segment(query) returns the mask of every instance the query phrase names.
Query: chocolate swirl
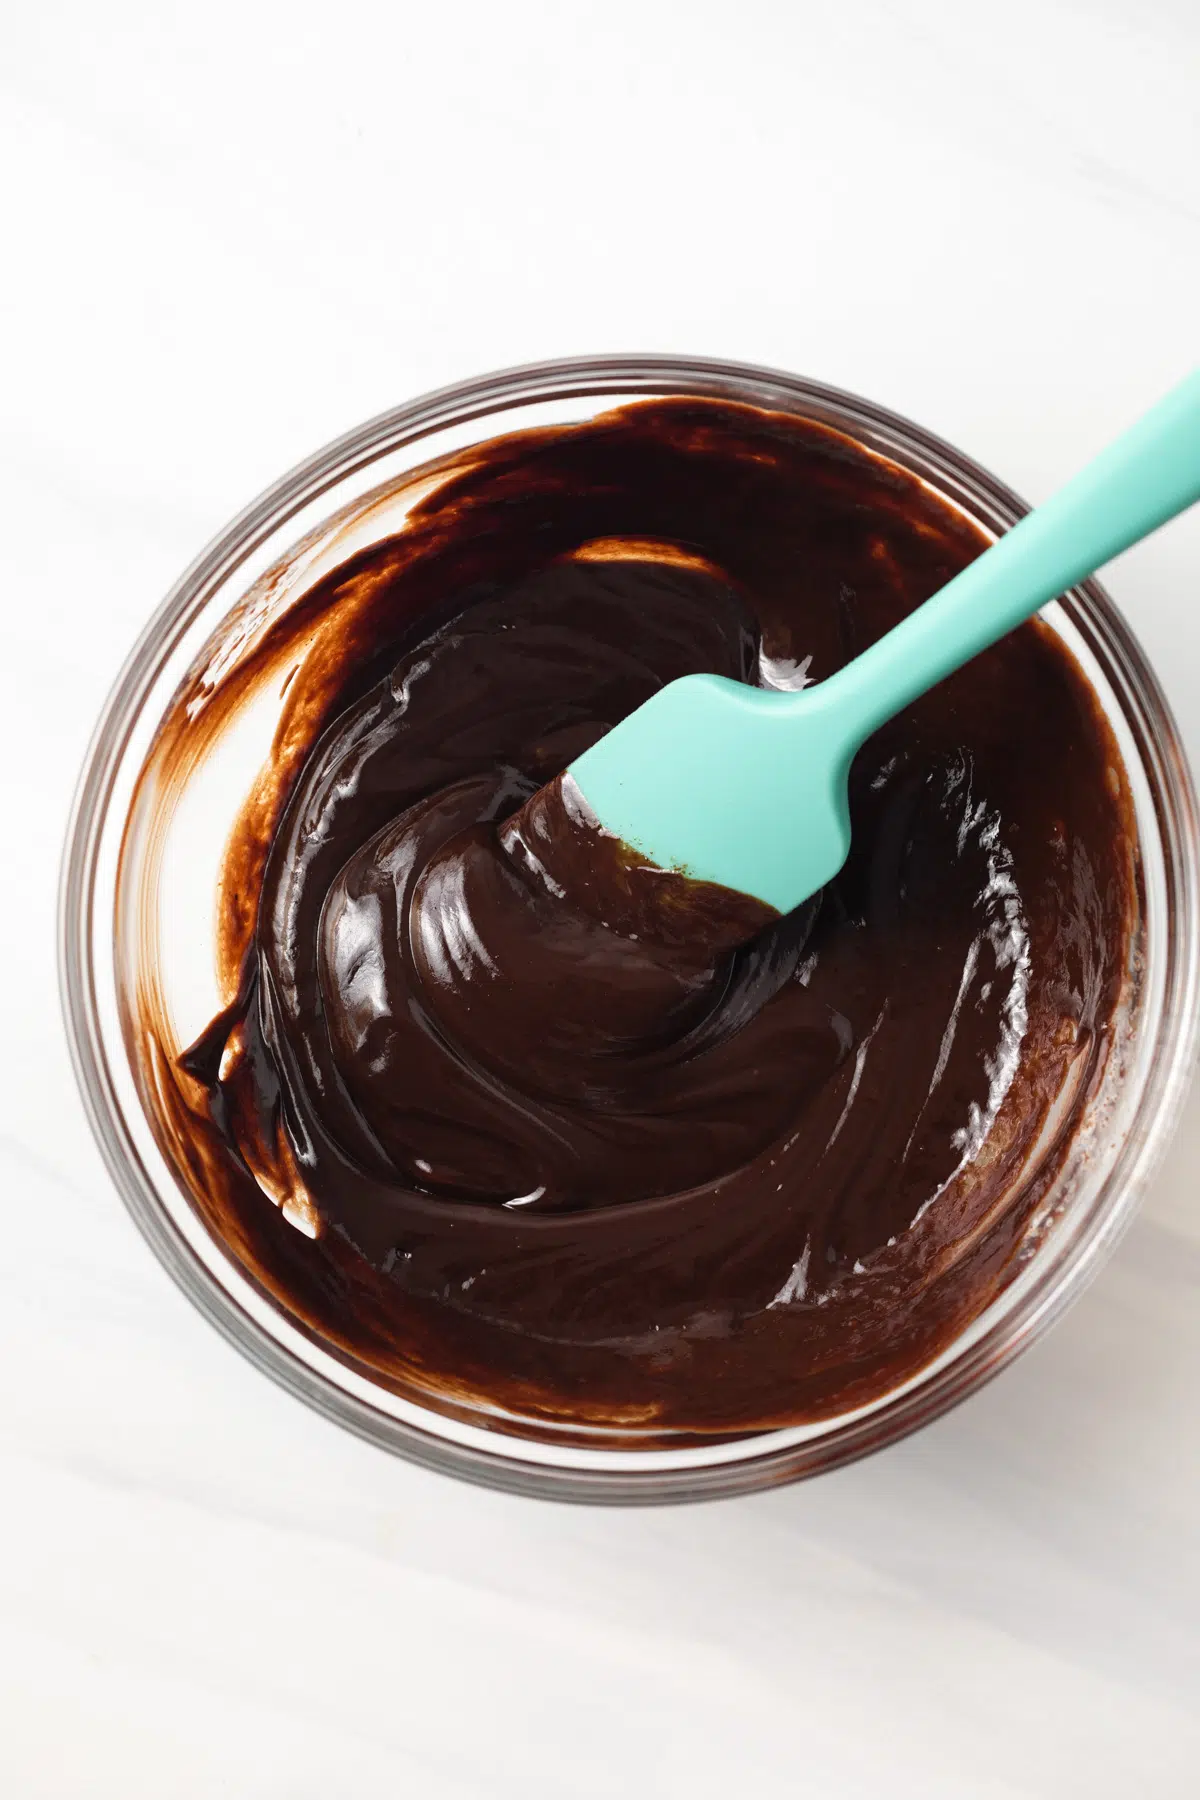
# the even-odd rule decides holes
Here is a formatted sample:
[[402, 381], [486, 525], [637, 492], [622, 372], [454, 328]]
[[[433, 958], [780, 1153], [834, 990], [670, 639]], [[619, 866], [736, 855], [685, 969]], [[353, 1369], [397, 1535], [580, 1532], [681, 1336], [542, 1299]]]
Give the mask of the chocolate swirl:
[[575, 756], [664, 682], [696, 670], [779, 687], [828, 676], [945, 581], [983, 547], [973, 527], [922, 484], [826, 428], [725, 403], [673, 401], [638, 404], [588, 423], [494, 440], [452, 466], [413, 504], [404, 531], [321, 579], [224, 681], [244, 692], [291, 658], [295, 667], [275, 759], [231, 835], [224, 873], [220, 946], [232, 1003], [171, 1070], [162, 1128], [208, 1216], [255, 1274], [308, 1328], [397, 1388], [451, 1409], [500, 1408], [531, 1430], [581, 1431], [619, 1442], [688, 1439], [804, 1420], [877, 1396], [926, 1362], [1009, 1278], [1031, 1214], [1066, 1154], [1108, 1047], [1128, 960], [1134, 877], [1119, 759], [1083, 677], [1045, 627], [1027, 625], [876, 734], [854, 763], [851, 861], [819, 901], [783, 920], [717, 891], [645, 870], [581, 816], [555, 778]]

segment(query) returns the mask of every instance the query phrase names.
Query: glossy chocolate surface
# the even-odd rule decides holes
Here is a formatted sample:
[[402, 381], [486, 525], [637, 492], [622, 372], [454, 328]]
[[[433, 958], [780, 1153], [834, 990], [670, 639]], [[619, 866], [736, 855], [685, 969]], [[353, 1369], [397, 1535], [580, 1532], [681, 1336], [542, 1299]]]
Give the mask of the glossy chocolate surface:
[[[699, 669], [778, 687], [825, 678], [936, 589], [984, 546], [973, 526], [919, 482], [822, 426], [713, 400], [637, 404], [587, 423], [499, 438], [463, 456], [413, 505], [403, 531], [320, 579], [225, 676], [219, 703], [228, 707], [286, 667], [290, 678], [274, 755], [230, 834], [219, 905], [218, 958], [230, 1004], [194, 1046], [159, 1069], [158, 1129], [213, 1229], [305, 1327], [397, 1389], [454, 1412], [493, 1406], [537, 1429], [606, 1442], [680, 1441], [817, 1418], [885, 1392], [937, 1353], [1013, 1274], [1030, 1221], [1068, 1150], [1105, 1059], [1128, 962], [1136, 874], [1119, 758], [1085, 681], [1048, 629], [1026, 625], [873, 737], [854, 763], [851, 861], [819, 900], [784, 920], [639, 869], [550, 786], [572, 758], [666, 680]], [[165, 727], [164, 754], [189, 752], [188, 690]]]

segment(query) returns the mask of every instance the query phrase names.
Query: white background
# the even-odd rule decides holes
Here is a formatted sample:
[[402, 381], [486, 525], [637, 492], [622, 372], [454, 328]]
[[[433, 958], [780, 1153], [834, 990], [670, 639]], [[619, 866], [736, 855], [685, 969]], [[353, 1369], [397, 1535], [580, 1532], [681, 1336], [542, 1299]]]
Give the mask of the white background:
[[[181, 567], [248, 497], [336, 432], [416, 393], [488, 368], [573, 351], [676, 350], [762, 360], [859, 390], [948, 436], [1036, 501], [1196, 361], [1200, 319], [1200, 11], [1195, 0], [656, 0], [331, 3], [9, 0], [0, 23], [0, 505], [0, 955], [0, 1792], [17, 1800], [260, 1799], [774, 1795], [935, 1800], [1194, 1796], [1200, 1787], [1200, 1102], [1117, 1258], [1052, 1336], [956, 1415], [874, 1461], [797, 1489], [696, 1509], [606, 1514], [491, 1496], [388, 1460], [276, 1392], [190, 1311], [128, 1224], [86, 1133], [62, 1046], [52, 954], [56, 864], [69, 794], [95, 714], [130, 641]], [[1200, 519], [1190, 518], [1122, 560], [1109, 580], [1151, 653], [1200, 759]]]

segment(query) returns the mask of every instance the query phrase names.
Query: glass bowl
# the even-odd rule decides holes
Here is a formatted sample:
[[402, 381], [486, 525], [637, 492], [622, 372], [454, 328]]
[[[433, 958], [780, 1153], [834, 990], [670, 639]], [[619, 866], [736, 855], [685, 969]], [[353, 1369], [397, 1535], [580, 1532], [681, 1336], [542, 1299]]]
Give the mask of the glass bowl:
[[1079, 1293], [1113, 1245], [1163, 1154], [1186, 1092], [1200, 1017], [1198, 810], [1180, 739], [1155, 676], [1118, 610], [1098, 583], [1088, 582], [1042, 612], [1091, 681], [1119, 745], [1134, 802], [1140, 862], [1140, 908], [1122, 1029], [1072, 1156], [1042, 1208], [1009, 1285], [934, 1362], [873, 1404], [818, 1422], [706, 1446], [650, 1450], [579, 1447], [518, 1436], [494, 1415], [462, 1420], [396, 1395], [304, 1333], [207, 1230], [152, 1128], [153, 1100], [127, 1038], [131, 984], [147, 954], [157, 957], [182, 1046], [215, 1012], [210, 946], [216, 863], [227, 827], [270, 743], [271, 717], [244, 718], [172, 820], [173, 855], [138, 814], [138, 777], [173, 694], [222, 622], [225, 655], [234, 654], [323, 570], [396, 529], [398, 496], [413, 470], [512, 429], [585, 419], [622, 402], [665, 395], [717, 396], [825, 422], [918, 476], [993, 534], [1028, 510], [1012, 492], [956, 450], [905, 420], [846, 393], [768, 369], [695, 359], [627, 357], [562, 361], [493, 374], [443, 390], [375, 418], [316, 454], [251, 504], [191, 566], [159, 608], [129, 655], [92, 738], [70, 821], [60, 895], [60, 970], [66, 1026], [83, 1101], [104, 1158], [133, 1217], [170, 1273], [211, 1322], [258, 1366], [319, 1411], [388, 1450], [449, 1473], [536, 1496], [592, 1501], [657, 1502], [729, 1495], [827, 1470], [882, 1446], [938, 1416], [1003, 1368]]

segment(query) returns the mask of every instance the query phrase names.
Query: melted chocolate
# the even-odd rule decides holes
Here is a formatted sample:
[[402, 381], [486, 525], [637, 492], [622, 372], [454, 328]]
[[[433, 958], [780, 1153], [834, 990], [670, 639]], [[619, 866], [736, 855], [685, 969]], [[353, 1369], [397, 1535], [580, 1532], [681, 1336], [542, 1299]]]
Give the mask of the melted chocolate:
[[[976, 528], [914, 479], [822, 426], [729, 404], [680, 400], [636, 405], [586, 424], [495, 439], [445, 469], [396, 537], [355, 556], [304, 594], [223, 679], [221, 705], [292, 668], [275, 755], [231, 834], [220, 895], [219, 956], [230, 1004], [189, 1052], [156, 1070], [158, 1128], [207, 1218], [261, 1283], [310, 1330], [392, 1386], [448, 1410], [501, 1409], [525, 1428], [637, 1443], [735, 1433], [818, 1417], [881, 1394], [934, 1356], [1012, 1275], [1031, 1216], [1059, 1169], [1105, 1059], [1129, 957], [1135, 874], [1119, 758], [1083, 677], [1045, 627], [1026, 625], [871, 738], [852, 769], [853, 853], [818, 901], [782, 920], [743, 898], [646, 869], [588, 820], [558, 772], [662, 683], [695, 670], [784, 687], [828, 676], [941, 585], [984, 547]], [[198, 679], [180, 694], [158, 754], [184, 754], [202, 696]]]

